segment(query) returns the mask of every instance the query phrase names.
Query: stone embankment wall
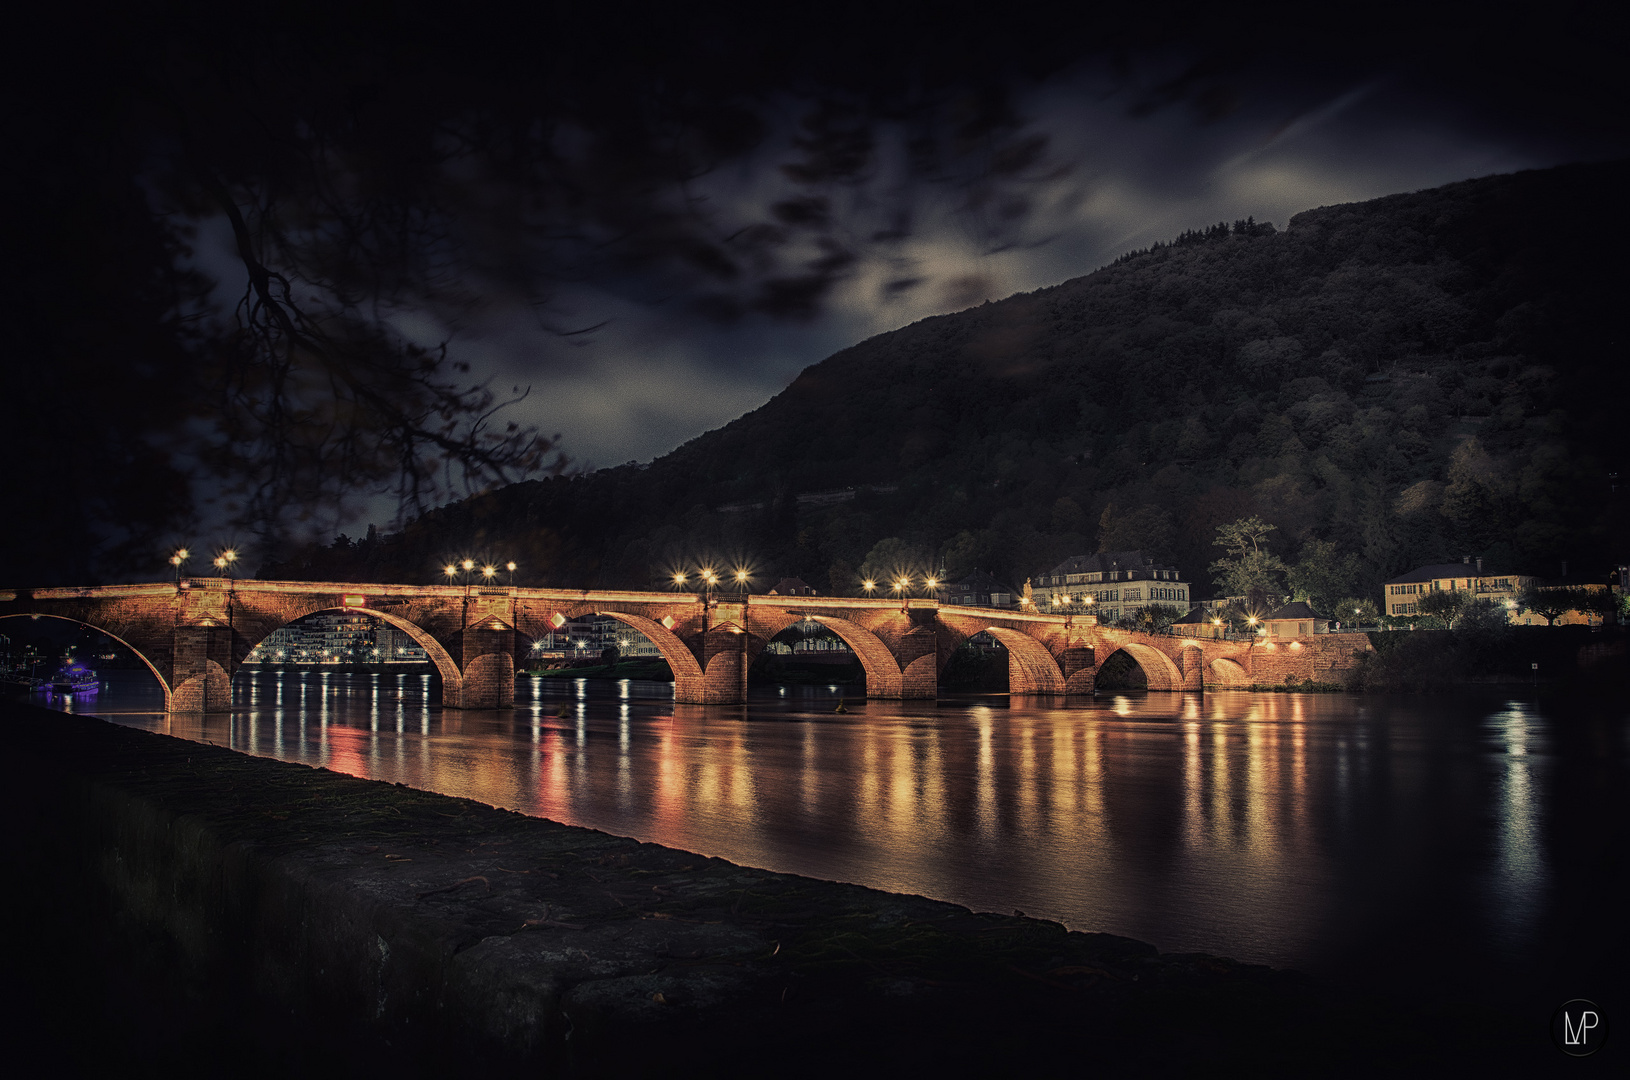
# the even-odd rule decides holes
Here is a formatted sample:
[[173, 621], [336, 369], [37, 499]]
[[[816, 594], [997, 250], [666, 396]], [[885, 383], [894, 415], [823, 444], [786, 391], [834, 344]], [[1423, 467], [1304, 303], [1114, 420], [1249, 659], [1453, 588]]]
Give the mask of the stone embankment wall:
[[1330, 634], [1311, 636], [1291, 641], [1268, 641], [1254, 646], [1249, 657], [1250, 682], [1265, 684], [1283, 683], [1288, 679], [1340, 683], [1364, 653], [1373, 650], [1366, 634]]

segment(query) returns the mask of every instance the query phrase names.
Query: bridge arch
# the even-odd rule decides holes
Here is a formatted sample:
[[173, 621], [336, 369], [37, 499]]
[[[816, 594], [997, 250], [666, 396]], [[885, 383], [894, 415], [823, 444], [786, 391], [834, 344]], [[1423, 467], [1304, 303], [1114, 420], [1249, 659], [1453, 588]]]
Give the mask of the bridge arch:
[[[427, 656], [435, 666], [442, 681], [442, 704], [461, 701], [464, 674], [442, 644], [429, 632], [402, 616], [376, 608], [329, 605], [312, 608], [277, 623], [255, 628], [259, 636], [252, 641], [245, 635], [242, 653], [244, 657], [277, 630], [312, 615], [333, 612], [365, 614], [376, 618], [407, 634], [416, 644], [425, 649]], [[241, 664], [241, 658], [235, 655], [234, 660]]]
[[1208, 683], [1222, 687], [1244, 687], [1249, 685], [1250, 679], [1244, 667], [1234, 660], [1226, 658], [1219, 658], [1211, 662]]
[[1043, 643], [1022, 631], [1005, 627], [989, 626], [982, 629], [1007, 648], [1009, 663], [1009, 694], [1062, 694], [1066, 692], [1065, 680], [1057, 661]]
[[[893, 653], [878, 635], [850, 621], [832, 616], [815, 614], [810, 617], [833, 631], [850, 647], [862, 665], [866, 677], [867, 697], [901, 697], [905, 677]], [[934, 660], [930, 657], [920, 659]]]
[[119, 634], [101, 625], [81, 619], [41, 612], [0, 616], [0, 620], [18, 618], [28, 618], [33, 619], [48, 618], [87, 627], [105, 635], [127, 649], [143, 663], [155, 678], [163, 694], [165, 711], [170, 712], [175, 690], [150, 657]]
[[614, 610], [597, 610], [592, 614], [616, 619], [643, 635], [655, 645], [668, 664], [674, 676], [676, 701], [700, 701], [705, 682], [705, 674], [698, 659], [688, 646], [671, 630], [658, 621], [647, 617]]
[[1151, 646], [1137, 642], [1128, 641], [1121, 644], [1104, 657], [1105, 664], [1116, 652], [1123, 652], [1130, 656], [1144, 673], [1150, 691], [1181, 691], [1183, 687], [1183, 675], [1172, 659], [1163, 652]]

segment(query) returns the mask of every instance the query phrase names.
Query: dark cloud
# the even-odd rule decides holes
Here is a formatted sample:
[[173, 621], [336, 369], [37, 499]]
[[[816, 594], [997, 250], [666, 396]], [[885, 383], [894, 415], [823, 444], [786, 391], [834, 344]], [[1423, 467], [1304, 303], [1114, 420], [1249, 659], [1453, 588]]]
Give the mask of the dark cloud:
[[[174, 467], [149, 529], [185, 520], [180, 480], [245, 494], [239, 519], [271, 536], [300, 520], [328, 521], [344, 499], [405, 479], [443, 495], [447, 478], [491, 482], [529, 464], [463, 377], [533, 390], [510, 414], [592, 463], [648, 458], [767, 399], [799, 369], [845, 344], [911, 320], [1087, 272], [1124, 251], [1224, 218], [1283, 220], [1300, 209], [1500, 171], [1624, 153], [1624, 69], [1608, 6], [1562, 3], [1513, 20], [1485, 5], [1385, 5], [1326, 12], [1317, 26], [1296, 6], [1035, 4], [1003, 7], [955, 0], [930, 6], [835, 3], [786, 10], [777, 22], [759, 4], [496, 6], [429, 3], [206, 5], [114, 10], [95, 20], [68, 8], [43, 9], [5, 76], [15, 84], [4, 139], [14, 151], [1, 202], [19, 221], [4, 301], [26, 372], [68, 372], [95, 398], [98, 369], [124, 372], [122, 399], [78, 406], [106, 436], [77, 441], [38, 424], [7, 455], [59, 454], [136, 489], [166, 454]], [[69, 529], [104, 542], [117, 512], [107, 509]], [[31, 374], [22, 397], [58, 395], [59, 383]], [[54, 559], [56, 541], [7, 560]], [[38, 497], [20, 489], [0, 496], [17, 505]]]

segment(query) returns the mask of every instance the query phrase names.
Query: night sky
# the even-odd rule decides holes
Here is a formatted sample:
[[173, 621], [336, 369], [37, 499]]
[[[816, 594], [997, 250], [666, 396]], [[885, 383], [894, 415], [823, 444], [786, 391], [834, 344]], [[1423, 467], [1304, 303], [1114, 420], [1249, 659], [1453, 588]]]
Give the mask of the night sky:
[[[101, 505], [77, 508], [8, 559], [48, 562], [84, 537], [132, 568], [160, 538], [215, 533], [223, 517], [265, 537], [392, 520], [398, 503], [363, 494], [391, 489], [397, 463], [436, 449], [422, 430], [392, 444], [415, 405], [399, 380], [406, 348], [447, 349], [444, 374], [530, 395], [495, 418], [552, 435], [577, 469], [651, 459], [766, 402], [806, 366], [878, 332], [1089, 273], [1124, 253], [1224, 219], [1285, 222], [1298, 211], [1492, 174], [1630, 154], [1620, 21], [1612, 5], [1371, 4], [1331, 7], [960, 3], [929, 5], [834, 4], [784, 10], [744, 3], [530, 7], [402, 3], [274, 4], [234, 10], [187, 2], [88, 22], [66, 7], [20, 24], [5, 142], [17, 150], [1, 196], [15, 237], [0, 296], [28, 364], [24, 415], [4, 449], [106, 476]], [[240, 212], [256, 258], [290, 287], [283, 302], [330, 350], [292, 381], [276, 373], [291, 330], [263, 313], [254, 334], [241, 323], [248, 271], [223, 200]], [[43, 418], [67, 397], [94, 439], [73, 439]], [[361, 417], [353, 443], [324, 430], [330, 416]], [[50, 496], [44, 477], [5, 496], [22, 502]], [[514, 468], [478, 471], [476, 487], [517, 475]], [[450, 480], [418, 507], [458, 493]]]
[[[873, 163], [859, 180], [829, 186], [833, 227], [862, 253], [812, 313], [757, 313], [723, 320], [697, 310], [691, 282], [614, 274], [551, 283], [547, 300], [488, 281], [483, 308], [454, 324], [427, 311], [398, 312], [391, 322], [402, 334], [430, 346], [442, 341], [499, 389], [531, 387], [512, 416], [554, 434], [579, 468], [649, 460], [768, 401], [805, 367], [873, 334], [1092, 272], [1122, 254], [1222, 220], [1252, 217], [1281, 226], [1302, 210], [1520, 170], [1630, 153], [1618, 83], [1591, 34], [1608, 26], [1605, 6], [1550, 7], [1543, 27], [1480, 5], [1474, 23], [1450, 6], [1435, 23], [1418, 12], [1371, 7], [1315, 25], [1263, 23], [1258, 42], [1189, 99], [1160, 100], [1166, 84], [1209, 62], [1212, 48], [1178, 24], [1157, 45], [1107, 58], [1090, 49], [1043, 77], [1003, 72], [1020, 138], [1044, 136], [1046, 154], [1018, 179], [1026, 209], [1006, 218], [1000, 208], [967, 206], [965, 174], [916, 183], [905, 177], [902, 126], [880, 123]], [[782, 173], [810, 96], [808, 85], [793, 87], [763, 110], [769, 133], [755, 151], [695, 179], [689, 191], [718, 215], [721, 235], [758, 218], [797, 187]], [[237, 293], [242, 279], [225, 222], [204, 221], [197, 262]], [[864, 243], [904, 206], [911, 216], [910, 237], [882, 247]], [[857, 75], [834, 56], [835, 80], [848, 85]]]

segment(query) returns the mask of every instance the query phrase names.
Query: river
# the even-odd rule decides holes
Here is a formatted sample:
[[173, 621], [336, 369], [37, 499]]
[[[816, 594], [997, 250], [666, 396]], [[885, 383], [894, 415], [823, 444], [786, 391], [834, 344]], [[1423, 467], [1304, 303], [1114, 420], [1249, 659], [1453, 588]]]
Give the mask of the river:
[[165, 718], [150, 675], [110, 671], [99, 694], [56, 706], [176, 736], [456, 796], [756, 866], [1056, 920], [1072, 928], [1134, 936], [1169, 952], [1207, 952], [1440, 999], [1473, 999], [1540, 1010], [1622, 986], [1629, 865], [1630, 713], [1623, 704], [1491, 695], [1403, 698], [1251, 693], [1147, 694], [1033, 702], [993, 694], [917, 702], [849, 700], [837, 714], [838, 688], [756, 689], [745, 707], [675, 705], [669, 684], [519, 679], [514, 711], [462, 714], [429, 706], [429, 676], [338, 672], [245, 672], [238, 676], [232, 715]]

